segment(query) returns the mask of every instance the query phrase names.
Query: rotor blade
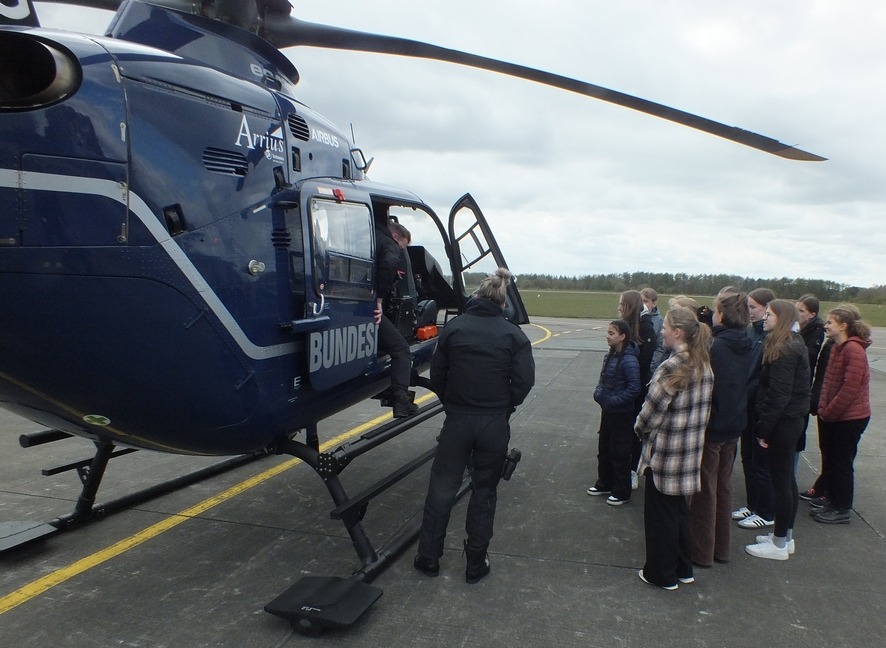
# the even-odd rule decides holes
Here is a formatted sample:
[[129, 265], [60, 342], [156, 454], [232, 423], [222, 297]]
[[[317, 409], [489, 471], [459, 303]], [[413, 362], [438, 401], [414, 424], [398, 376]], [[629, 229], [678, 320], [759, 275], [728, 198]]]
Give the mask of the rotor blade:
[[600, 86], [540, 70], [408, 39], [367, 33], [311, 23], [277, 14], [267, 16], [264, 36], [278, 47], [304, 46], [378, 53], [436, 60], [492, 71], [532, 81], [612, 103], [683, 125], [785, 158], [804, 161], [822, 161], [826, 158], [802, 150], [757, 133], [724, 124], [677, 109]]

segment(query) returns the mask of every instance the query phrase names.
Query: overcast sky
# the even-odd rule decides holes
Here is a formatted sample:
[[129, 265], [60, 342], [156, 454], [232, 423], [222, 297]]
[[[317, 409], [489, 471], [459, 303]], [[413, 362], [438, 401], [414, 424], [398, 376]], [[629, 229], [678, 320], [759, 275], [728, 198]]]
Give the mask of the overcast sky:
[[[348, 132], [353, 123], [357, 144], [372, 158], [371, 179], [415, 191], [442, 216], [465, 191], [477, 198], [514, 272], [579, 275], [640, 270], [750, 276], [816, 278], [865, 287], [886, 284], [886, 161], [886, 5], [882, 1], [758, 0], [703, 2], [688, 0], [605, 1], [591, 0], [448, 0], [442, 3], [401, 0], [297, 0], [294, 15], [309, 21], [410, 38], [543, 69], [625, 92], [765, 135], [830, 159], [819, 163], [790, 161], [626, 109], [524, 81], [444, 63], [302, 48], [286, 51], [301, 73], [299, 98]], [[111, 14], [38, 4], [45, 25], [102, 32]]]

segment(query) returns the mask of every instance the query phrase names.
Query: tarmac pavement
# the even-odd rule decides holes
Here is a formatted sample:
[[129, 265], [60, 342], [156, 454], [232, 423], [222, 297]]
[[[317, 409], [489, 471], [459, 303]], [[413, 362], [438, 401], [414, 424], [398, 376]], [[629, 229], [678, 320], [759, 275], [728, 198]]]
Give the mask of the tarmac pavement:
[[[585, 494], [596, 475], [596, 436], [600, 410], [591, 397], [606, 347], [604, 321], [538, 318], [524, 329], [536, 345], [537, 383], [528, 400], [512, 418], [512, 442], [524, 455], [512, 479], [500, 486], [495, 538], [490, 547], [492, 574], [476, 585], [466, 585], [461, 543], [466, 500], [454, 508], [439, 578], [427, 578], [412, 567], [413, 546], [373, 582], [385, 593], [352, 627], [311, 637], [296, 633], [287, 622], [264, 612], [262, 607], [305, 575], [346, 576], [358, 565], [350, 540], [339, 522], [329, 518], [332, 503], [318, 476], [285, 457], [269, 457], [89, 525], [0, 556], [0, 646], [140, 647], [344, 645], [358, 647], [658, 646], [876, 646], [886, 633], [886, 489], [881, 480], [886, 444], [886, 329], [876, 329], [871, 349], [873, 415], [856, 458], [856, 503], [850, 525], [826, 526], [813, 522], [803, 502], [795, 527], [796, 553], [786, 562], [759, 560], [743, 552], [758, 532], [734, 528], [730, 563], [695, 571], [696, 582], [671, 593], [641, 582], [636, 573], [644, 562], [643, 481], [629, 504], [615, 508]], [[39, 427], [0, 410], [0, 523], [16, 520], [46, 520], [71, 511], [80, 486], [72, 472], [43, 478], [39, 469], [91, 456], [91, 444], [75, 438], [32, 449], [18, 448], [18, 435]], [[139, 452], [113, 461], [98, 497], [101, 502], [219, 460]], [[351, 494], [432, 446], [442, 421], [438, 417], [359, 459], [341, 475]], [[377, 546], [418, 517], [427, 485], [427, 466], [370, 504], [363, 526]], [[321, 440], [330, 439], [384, 413], [374, 401], [349, 409], [320, 426]], [[820, 464], [813, 421], [797, 478], [802, 489], [811, 485]], [[744, 503], [740, 465], [735, 467], [736, 508]]]

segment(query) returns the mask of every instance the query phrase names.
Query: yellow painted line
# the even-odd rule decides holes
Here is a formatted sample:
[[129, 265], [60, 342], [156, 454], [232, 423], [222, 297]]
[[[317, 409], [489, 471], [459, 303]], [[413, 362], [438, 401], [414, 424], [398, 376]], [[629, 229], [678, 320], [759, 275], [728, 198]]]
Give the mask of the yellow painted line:
[[532, 343], [533, 346], [543, 343], [549, 339], [553, 336], [552, 332], [548, 329], [542, 326], [535, 324], [530, 325], [533, 326], [544, 331], [546, 335], [543, 338]]
[[[0, 615], [30, 600], [84, 572], [126, 552], [188, 520], [194, 518], [303, 462], [299, 459], [292, 458], [195, 505], [165, 519], [104, 549], [44, 576], [0, 598]], [[391, 418], [391, 413], [387, 413], [354, 428], [322, 444], [320, 451], [325, 451]], [[436, 396], [432, 392], [416, 399], [416, 403], [422, 403]]]

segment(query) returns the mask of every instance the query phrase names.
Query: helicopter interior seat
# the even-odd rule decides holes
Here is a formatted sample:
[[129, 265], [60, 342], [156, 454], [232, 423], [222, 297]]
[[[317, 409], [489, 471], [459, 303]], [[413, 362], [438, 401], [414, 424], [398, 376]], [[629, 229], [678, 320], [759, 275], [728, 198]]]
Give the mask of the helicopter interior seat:
[[459, 307], [455, 291], [446, 279], [438, 262], [423, 246], [411, 245], [408, 248], [408, 255], [417, 296], [419, 319], [422, 323], [417, 324], [418, 327], [435, 322], [438, 310]]

